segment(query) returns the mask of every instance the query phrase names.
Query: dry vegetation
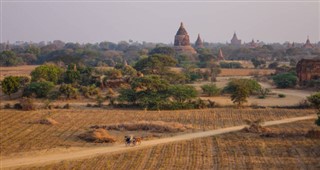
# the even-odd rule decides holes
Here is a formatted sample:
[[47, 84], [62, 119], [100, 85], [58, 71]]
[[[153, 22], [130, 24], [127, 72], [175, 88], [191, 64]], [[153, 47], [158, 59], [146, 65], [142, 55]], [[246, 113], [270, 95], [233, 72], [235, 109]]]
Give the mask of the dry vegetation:
[[295, 136], [283, 138], [284, 137], [262, 137], [256, 133], [237, 132], [223, 135], [167, 144], [129, 152], [98, 156], [92, 158], [74, 161], [63, 161], [59, 163], [38, 167], [34, 167], [29, 169], [92, 169], [93, 167], [96, 169], [286, 169], [290, 170], [297, 169], [320, 169], [320, 141], [317, 139], [307, 138], [299, 133], [306, 132], [311, 128], [315, 128], [312, 120], [274, 126], [270, 127], [271, 131], [279, 133], [296, 134]]
[[261, 75], [269, 75], [276, 72], [275, 71], [274, 69], [221, 69], [221, 74], [220, 72], [219, 76], [244, 76]]
[[4, 77], [9, 76], [29, 76], [31, 72], [32, 71], [38, 66], [36, 65], [23, 65], [25, 66], [8, 67], [0, 67], [0, 79], [1, 81]]
[[114, 124], [98, 126], [98, 125], [93, 126], [90, 128], [101, 128], [109, 130], [116, 130], [121, 131], [125, 130], [130, 131], [136, 131], [140, 130], [147, 131], [162, 133], [170, 132], [168, 133], [175, 132], [182, 132], [187, 130], [188, 129], [192, 129], [192, 126], [190, 125], [185, 125], [180, 123], [174, 122], [154, 121], [139, 121], [137, 122], [127, 122]]
[[[248, 119], [253, 120], [263, 118], [264, 121], [281, 119], [289, 117], [294, 117], [314, 114], [314, 110], [297, 110], [275, 109], [243, 109], [239, 110], [226, 108], [226, 109], [187, 110], [171, 111], [155, 111], [127, 110], [110, 110], [92, 109], [88, 110], [80, 109], [73, 109], [65, 110], [61, 109], [53, 110], [19, 111], [8, 109], [3, 109], [0, 111], [1, 125], [0, 138], [1, 152], [2, 156], [8, 156], [27, 151], [35, 151], [51, 149], [77, 147], [85, 147], [96, 146], [97, 144], [85, 142], [77, 137], [79, 135], [88, 131], [92, 125], [103, 125], [137, 121], [158, 121], [180, 123], [184, 125], [190, 125], [194, 128], [180, 133], [185, 133], [193, 131], [215, 129], [223, 127], [228, 127], [243, 124], [243, 120]], [[145, 131], [130, 131], [133, 135], [147, 137], [162, 137], [174, 135], [172, 133], [156, 133]], [[28, 123], [43, 119], [44, 118], [50, 118], [60, 123], [53, 126], [38, 124], [32, 124]], [[128, 131], [109, 131], [110, 135], [115, 136], [118, 142], [123, 142], [123, 137]], [[104, 144], [98, 144], [103, 146]]]
[[79, 138], [89, 142], [102, 143], [106, 142], [107, 143], [112, 143], [116, 142], [116, 141], [115, 137], [111, 136], [108, 132], [107, 130], [100, 128], [98, 129], [90, 130], [90, 131], [79, 135]]

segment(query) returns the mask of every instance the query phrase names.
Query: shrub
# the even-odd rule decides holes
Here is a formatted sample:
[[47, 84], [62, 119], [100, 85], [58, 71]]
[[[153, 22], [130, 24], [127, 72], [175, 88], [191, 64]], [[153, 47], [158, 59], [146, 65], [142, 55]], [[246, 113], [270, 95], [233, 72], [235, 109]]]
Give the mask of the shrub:
[[27, 111], [31, 110], [35, 110], [35, 106], [33, 100], [34, 99], [24, 97], [21, 99], [20, 100], [21, 109]]
[[215, 96], [219, 94], [220, 93], [220, 89], [214, 84], [207, 84], [202, 86], [201, 87], [201, 88], [204, 94], [205, 94], [209, 96]]
[[4, 109], [11, 109], [11, 105], [12, 104], [8, 103], [4, 105]]
[[69, 103], [68, 103], [64, 105], [63, 108], [64, 109], [70, 109], [71, 107]]
[[195, 88], [193, 86], [185, 85], [173, 85], [169, 87], [169, 95], [175, 100], [178, 102], [182, 103], [186, 101], [187, 100], [195, 98], [197, 96], [197, 92]]
[[278, 88], [286, 88], [295, 87], [297, 83], [297, 79], [296, 75], [295, 75], [292, 73], [281, 73], [283, 74], [279, 74], [272, 77], [272, 78], [274, 82]]
[[115, 137], [111, 136], [108, 132], [107, 130], [103, 129], [95, 129], [90, 131], [86, 133], [84, 133], [79, 135], [79, 138], [89, 142], [102, 143], [106, 142], [107, 143], [111, 143], [116, 142], [116, 141]]
[[69, 84], [62, 84], [59, 89], [59, 92], [64, 95], [65, 95], [67, 99], [71, 99], [72, 98], [76, 99], [78, 95], [78, 90], [75, 88], [71, 86], [73, 85]]
[[3, 93], [9, 95], [11, 98], [11, 94], [16, 93], [19, 89], [20, 85], [20, 81], [19, 77], [15, 76], [7, 76], [9, 77], [5, 77], [1, 83], [1, 85]]
[[281, 98], [285, 98], [287, 96], [284, 94], [278, 94], [278, 97]]
[[236, 62], [220, 62], [220, 67], [223, 68], [243, 68], [241, 64], [242, 63]]
[[43, 81], [43, 80], [47, 81], [52, 82], [55, 84], [58, 83], [58, 82], [62, 76], [63, 72], [62, 68], [59, 67], [53, 64], [46, 64], [36, 67], [31, 73], [32, 81], [34, 82], [39, 81]]
[[91, 96], [96, 95], [98, 95], [100, 93], [99, 88], [98, 88], [94, 85], [90, 85], [92, 86], [81, 86], [80, 90], [82, 93], [82, 95], [88, 98]]
[[40, 82], [33, 82], [26, 86], [24, 90], [23, 95], [29, 97], [33, 95], [34, 94], [39, 98], [46, 97], [48, 95], [49, 91], [53, 89], [54, 88], [54, 84], [51, 82], [46, 81], [42, 81]]

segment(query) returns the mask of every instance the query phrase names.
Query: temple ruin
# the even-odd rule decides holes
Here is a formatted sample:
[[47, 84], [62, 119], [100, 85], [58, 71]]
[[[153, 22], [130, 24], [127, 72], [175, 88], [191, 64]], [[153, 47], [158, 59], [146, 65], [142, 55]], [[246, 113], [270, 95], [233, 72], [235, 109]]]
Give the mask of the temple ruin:
[[306, 85], [307, 82], [311, 80], [319, 79], [320, 77], [320, 59], [301, 59], [297, 64], [296, 70], [298, 78], [299, 78], [299, 85], [304, 86], [302, 85]]
[[185, 28], [184, 27], [182, 21], [180, 27], [178, 30], [175, 36], [174, 43], [174, 48], [176, 51], [176, 52], [188, 54], [196, 54], [196, 52], [192, 46], [190, 44], [189, 36]]

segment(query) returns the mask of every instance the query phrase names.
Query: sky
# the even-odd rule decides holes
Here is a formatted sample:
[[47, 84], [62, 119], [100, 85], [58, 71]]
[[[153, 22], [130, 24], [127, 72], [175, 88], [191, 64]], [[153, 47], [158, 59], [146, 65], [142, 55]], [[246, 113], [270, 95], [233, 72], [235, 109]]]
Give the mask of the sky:
[[0, 14], [1, 19], [0, 42], [30, 41], [34, 42], [60, 40], [67, 42], [92, 43], [107, 41], [115, 42], [132, 40], [140, 42], [169, 43], [173, 43], [175, 35], [180, 25], [180, 22], [183, 22], [192, 43], [196, 41], [198, 33], [205, 42], [222, 43], [230, 42], [234, 31], [243, 42], [250, 42], [252, 39], [270, 43], [276, 42], [283, 43], [287, 41], [292, 42], [305, 42], [308, 35], [311, 42], [315, 43], [320, 41], [320, 0], [315, 0], [311, 1], [305, 0], [300, 1], [296, 0], [283, 1], [269, 0], [235, 0], [219, 1], [215, 0], [197, 1], [170, 0], [160, 1], [150, 1], [142, 0], [138, 1], [130, 0], [123, 1], [97, 0], [50, 0], [0, 0]]

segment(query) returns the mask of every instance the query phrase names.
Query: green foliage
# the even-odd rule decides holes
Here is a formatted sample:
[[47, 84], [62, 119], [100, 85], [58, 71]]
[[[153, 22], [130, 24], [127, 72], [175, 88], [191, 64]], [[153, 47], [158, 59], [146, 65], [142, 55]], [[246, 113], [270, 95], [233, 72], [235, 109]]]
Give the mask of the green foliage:
[[65, 95], [67, 99], [75, 98], [76, 99], [78, 95], [78, 89], [77, 89], [71, 86], [73, 85], [69, 84], [62, 84], [59, 89], [59, 92], [64, 95]]
[[153, 49], [149, 52], [149, 55], [160, 54], [161, 54], [173, 57], [175, 54], [175, 50], [171, 47], [157, 47]]
[[136, 70], [132, 67], [129, 65], [125, 66], [124, 65], [121, 69], [122, 75], [126, 76], [133, 77], [137, 76], [137, 70]]
[[223, 68], [243, 68], [241, 64], [242, 63], [236, 62], [220, 62], [220, 67]]
[[14, 66], [21, 65], [23, 64], [23, 60], [22, 58], [17, 56], [15, 52], [13, 51], [7, 50], [9, 51], [2, 51], [0, 54], [0, 66]]
[[186, 101], [187, 100], [193, 99], [193, 98], [197, 97], [197, 89], [196, 91], [195, 87], [188, 85], [171, 85], [169, 88], [169, 95], [175, 100], [180, 103], [182, 103]]
[[91, 96], [98, 95], [99, 93], [99, 88], [98, 88], [94, 85], [90, 85], [92, 86], [81, 86], [81, 87], [80, 89], [83, 95], [84, 96], [88, 98]]
[[271, 92], [271, 90], [267, 88], [262, 88], [262, 87], [258, 90], [259, 92], [259, 98], [263, 99], [267, 97], [266, 96]]
[[130, 89], [121, 89], [120, 91], [120, 95], [118, 98], [119, 101], [125, 101], [130, 103], [134, 103], [136, 102], [141, 106], [144, 108], [153, 109], [157, 109], [159, 110], [162, 106], [166, 104], [169, 96], [168, 91], [169, 85], [167, 81], [163, 79], [162, 79], [158, 76], [152, 75], [148, 75], [146, 76], [133, 78]]
[[278, 94], [278, 97], [281, 98], [285, 98], [287, 96], [284, 94]]
[[290, 73], [284, 73], [273, 76], [272, 78], [274, 82], [278, 88], [288, 88], [295, 87], [297, 83], [297, 79], [296, 75], [293, 75], [295, 74], [288, 72]]
[[11, 94], [15, 93], [19, 90], [20, 86], [20, 78], [16, 76], [7, 76], [9, 77], [5, 77], [1, 83], [2, 88], [2, 92], [10, 96], [11, 96]]
[[307, 98], [307, 99], [317, 111], [318, 118], [315, 122], [315, 125], [316, 123], [319, 127], [320, 125], [320, 92], [318, 92], [308, 97]]
[[122, 78], [122, 75], [121, 70], [115, 69], [109, 69], [107, 70], [106, 70], [105, 74], [107, 79], [117, 79]]
[[252, 59], [251, 60], [251, 61], [255, 68], [257, 68], [267, 63], [266, 62], [265, 60], [261, 60], [254, 58]]
[[43, 81], [43, 80], [52, 82], [55, 84], [57, 84], [59, 80], [60, 80], [62, 76], [61, 75], [63, 74], [63, 70], [59, 67], [55, 65], [51, 64], [46, 64], [36, 67], [31, 73], [32, 81], [34, 82], [39, 81]]
[[231, 99], [233, 102], [233, 103], [237, 104], [238, 107], [242, 105], [243, 103], [247, 102], [247, 97], [252, 94], [258, 91], [261, 87], [258, 83], [257, 81], [250, 79], [232, 79], [223, 90], [224, 93], [231, 93]]
[[69, 84], [79, 83], [81, 78], [80, 71], [77, 70], [75, 66], [76, 65], [70, 65], [67, 71], [65, 72], [63, 78], [64, 76], [64, 83], [71, 83]]
[[246, 88], [248, 90], [249, 94], [250, 95], [258, 91], [261, 87], [259, 83], [255, 80], [251, 79], [232, 79], [223, 90], [223, 93], [227, 93], [231, 94], [236, 92], [237, 88], [241, 86], [242, 87]]
[[50, 91], [51, 90], [54, 88], [54, 84], [51, 82], [46, 81], [43, 81], [39, 82], [32, 82], [27, 86], [25, 88], [23, 94], [24, 96], [28, 96], [28, 97], [33, 95], [34, 94], [39, 98], [46, 97]]
[[170, 66], [175, 66], [177, 63], [177, 61], [173, 58], [169, 56], [165, 55], [157, 54], [153, 54], [155, 55], [152, 55], [147, 58], [140, 59], [135, 65], [134, 68], [138, 71], [140, 71], [144, 73], [145, 74], [158, 74], [160, 75], [165, 74], [168, 69], [166, 68]]
[[220, 93], [220, 89], [214, 84], [205, 84], [207, 85], [202, 85], [201, 88], [203, 92], [203, 93], [209, 96], [215, 96], [219, 94]]
[[233, 103], [237, 104], [238, 107], [242, 105], [243, 103], [247, 102], [247, 98], [248, 98], [250, 94], [249, 89], [244, 86], [244, 84], [238, 84], [234, 86], [234, 90], [232, 94], [231, 95], [231, 99], [233, 102]]

